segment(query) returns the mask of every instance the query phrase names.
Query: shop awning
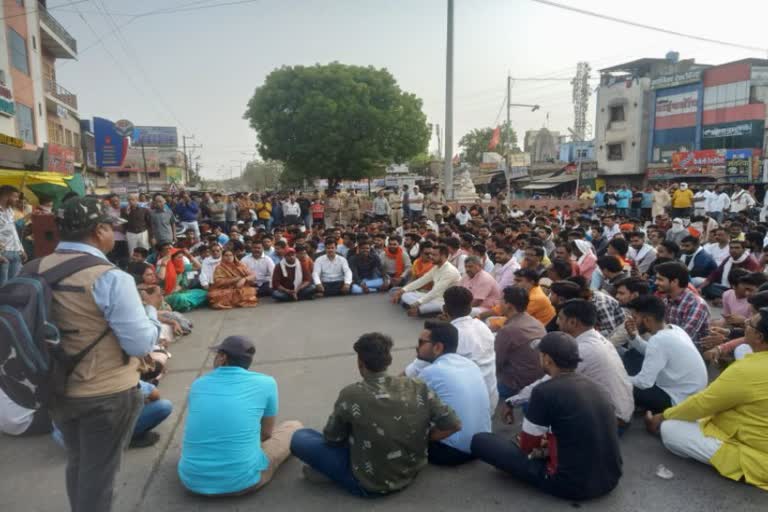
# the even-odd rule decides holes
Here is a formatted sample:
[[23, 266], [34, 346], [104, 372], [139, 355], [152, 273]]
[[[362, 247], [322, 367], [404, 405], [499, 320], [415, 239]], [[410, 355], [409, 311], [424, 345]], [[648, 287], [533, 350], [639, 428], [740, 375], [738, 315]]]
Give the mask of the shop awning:
[[576, 181], [576, 176], [571, 174], [564, 174], [557, 176], [551, 176], [546, 178], [534, 180], [528, 185], [522, 187], [522, 190], [540, 190], [549, 189], [565, 183]]
[[485, 185], [489, 184], [498, 173], [493, 173], [495, 174], [487, 174], [478, 176], [473, 178], [472, 180], [475, 185]]

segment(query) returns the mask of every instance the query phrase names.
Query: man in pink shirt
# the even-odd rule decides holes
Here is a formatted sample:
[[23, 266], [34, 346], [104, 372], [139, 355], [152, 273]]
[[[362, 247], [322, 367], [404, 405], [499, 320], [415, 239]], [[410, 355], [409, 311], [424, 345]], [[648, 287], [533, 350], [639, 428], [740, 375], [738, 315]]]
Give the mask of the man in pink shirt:
[[511, 246], [506, 244], [498, 247], [495, 251], [495, 259], [496, 267], [494, 272], [494, 276], [498, 285], [499, 290], [502, 291], [507, 287], [514, 286], [514, 273], [521, 268], [518, 261], [514, 256], [515, 249]]
[[473, 296], [471, 316], [476, 316], [481, 313], [488, 311], [501, 300], [501, 291], [497, 282], [489, 273], [482, 269], [482, 265], [480, 259], [475, 256], [468, 256], [464, 262], [465, 268], [465, 274], [460, 280], [459, 285], [469, 290]]

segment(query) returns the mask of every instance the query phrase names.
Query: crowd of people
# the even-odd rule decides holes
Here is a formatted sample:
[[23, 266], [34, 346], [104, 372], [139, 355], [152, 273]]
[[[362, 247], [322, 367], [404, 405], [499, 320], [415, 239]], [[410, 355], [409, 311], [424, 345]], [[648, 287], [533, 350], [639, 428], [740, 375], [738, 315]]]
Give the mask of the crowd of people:
[[[277, 384], [272, 377], [250, 371], [256, 345], [245, 337], [229, 337], [216, 346], [215, 370], [193, 383], [178, 473], [184, 486], [201, 495], [238, 495], [263, 487], [291, 453], [304, 462], [307, 479], [332, 481], [357, 496], [379, 496], [406, 488], [425, 464], [458, 465], [478, 458], [552, 495], [577, 500], [602, 496], [616, 487], [622, 475], [621, 436], [642, 421], [670, 452], [711, 465], [723, 476], [768, 490], [768, 252], [768, 224], [750, 191], [739, 186], [732, 196], [708, 185], [695, 192], [682, 182], [668, 190], [628, 188], [581, 194], [592, 201], [579, 208], [539, 209], [479, 201], [453, 209], [437, 187], [424, 195], [417, 187], [364, 199], [359, 193], [201, 194], [139, 196], [71, 199], [94, 211], [86, 232], [63, 228], [57, 252], [43, 258], [62, 258], [61, 251], [85, 251], [94, 246], [130, 276], [147, 313], [145, 329], [156, 328], [158, 335], [139, 350], [116, 332], [120, 348], [148, 364], [140, 371], [147, 409], [159, 397], [156, 388], [167, 362], [168, 346], [193, 327], [183, 313], [207, 305], [215, 310], [254, 306], [267, 297], [279, 303], [342, 295], [381, 294], [411, 317], [426, 317], [413, 363], [390, 374], [392, 341], [385, 333], [364, 333], [354, 344], [362, 381], [342, 389], [323, 432], [306, 429], [296, 420], [277, 424]], [[18, 269], [12, 254], [20, 235], [0, 222], [5, 274], [11, 279]], [[0, 408], [0, 430], [19, 435], [39, 424], [35, 410], [11, 427], [5, 397]], [[493, 416], [512, 423], [516, 407], [523, 414], [519, 438], [511, 440], [492, 432]], [[69, 450], [76, 431], [63, 410], [51, 414]], [[5, 219], [18, 191], [0, 188], [0, 219]], [[130, 436], [145, 439], [155, 424]], [[710, 380], [707, 363], [718, 369], [719, 376]], [[63, 226], [76, 207], [63, 208]], [[220, 439], [233, 440], [224, 450]]]

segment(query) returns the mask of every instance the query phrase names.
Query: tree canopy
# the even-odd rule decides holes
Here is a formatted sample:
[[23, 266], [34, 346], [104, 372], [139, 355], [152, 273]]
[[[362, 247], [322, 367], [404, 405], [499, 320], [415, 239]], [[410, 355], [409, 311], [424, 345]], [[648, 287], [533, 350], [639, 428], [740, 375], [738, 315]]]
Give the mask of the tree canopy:
[[244, 117], [258, 134], [258, 150], [263, 159], [285, 162], [285, 176], [309, 178], [327, 178], [331, 187], [343, 179], [358, 179], [370, 177], [392, 162], [402, 163], [426, 150], [430, 134], [421, 100], [414, 95], [401, 90], [394, 78], [386, 69], [346, 65], [335, 62], [327, 65], [283, 67], [272, 71], [250, 100]]
[[[464, 135], [459, 141], [459, 147], [462, 148], [462, 159], [472, 164], [479, 164], [482, 160], [482, 153], [489, 151], [488, 146], [493, 134], [495, 128], [491, 127], [475, 129]], [[505, 153], [504, 148], [509, 148], [510, 153], [520, 152], [517, 146], [517, 133], [510, 127], [501, 126], [501, 136], [499, 144], [493, 151], [503, 154]]]

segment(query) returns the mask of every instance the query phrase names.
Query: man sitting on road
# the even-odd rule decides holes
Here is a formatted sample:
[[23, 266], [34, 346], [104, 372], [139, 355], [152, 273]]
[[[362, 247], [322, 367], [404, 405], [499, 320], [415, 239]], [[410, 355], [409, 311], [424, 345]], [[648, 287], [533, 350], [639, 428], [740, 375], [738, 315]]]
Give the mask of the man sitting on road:
[[411, 259], [408, 253], [404, 248], [400, 246], [401, 240], [397, 235], [389, 237], [386, 249], [383, 252], [383, 256], [381, 259], [384, 271], [387, 277], [389, 282], [388, 286], [395, 287], [399, 287], [404, 286], [404, 278], [411, 265]]
[[[436, 314], [442, 310], [443, 304], [442, 295], [448, 288], [459, 283], [461, 277], [458, 270], [448, 261], [450, 254], [449, 248], [445, 245], [441, 244], [435, 249], [433, 258], [434, 266], [427, 274], [396, 291], [392, 295], [392, 301], [395, 305], [401, 301], [404, 306], [408, 307], [408, 316]], [[431, 290], [424, 292], [417, 291], [429, 283], [433, 285]]]
[[353, 278], [351, 270], [346, 259], [336, 253], [336, 249], [337, 243], [335, 239], [330, 237], [325, 240], [325, 254], [317, 258], [314, 263], [313, 276], [313, 281], [315, 285], [317, 295], [324, 296], [330, 296], [345, 295], [349, 293]]
[[[665, 306], [663, 301], [654, 295], [645, 295], [630, 302], [627, 306], [631, 314], [626, 323], [632, 349], [623, 355], [623, 360], [634, 389], [633, 393], [636, 406], [658, 413], [681, 402], [687, 397], [704, 389], [708, 382], [707, 369], [699, 352], [686, 332], [679, 327], [665, 322]], [[647, 341], [638, 335], [650, 332], [651, 336]]]
[[[276, 301], [281, 302], [304, 300], [310, 300], [314, 298], [315, 291], [315, 287], [312, 283], [312, 277], [311, 272], [307, 272], [301, 262], [297, 260], [295, 249], [291, 248], [286, 250], [285, 256], [278, 265], [275, 266], [272, 277], [272, 296]], [[304, 248], [304, 253], [306, 257], [306, 251]]]
[[687, 266], [691, 280], [694, 286], [700, 286], [706, 278], [716, 269], [718, 265], [709, 253], [700, 246], [698, 238], [693, 236], [687, 236], [681, 240], [680, 248], [681, 252], [680, 261]]
[[494, 344], [496, 369], [497, 386], [500, 398], [504, 400], [520, 392], [522, 388], [543, 377], [543, 371], [539, 363], [538, 354], [531, 347], [531, 342], [542, 338], [546, 333], [544, 326], [537, 320], [526, 312], [529, 300], [527, 291], [523, 288], [510, 286], [504, 289], [503, 294], [502, 313], [507, 318], [506, 322], [496, 335]]
[[360, 337], [353, 347], [357, 355], [357, 366], [363, 380], [345, 387], [340, 393], [323, 433], [310, 429], [299, 430], [292, 438], [291, 452], [306, 464], [304, 471], [306, 477], [314, 479], [320, 473], [351, 493], [360, 496], [380, 496], [401, 490], [411, 484], [420, 470], [426, 465], [429, 443], [445, 439], [461, 429], [461, 423], [454, 411], [441, 400], [423, 381], [404, 377], [392, 377], [385, 372], [392, 362], [393, 339], [379, 333], [368, 333]]
[[473, 361], [456, 353], [459, 346], [459, 333], [455, 326], [447, 322], [428, 320], [418, 339], [417, 356], [419, 360], [429, 363], [418, 375], [440, 399], [455, 411], [462, 425], [461, 430], [438, 442], [430, 442], [428, 457], [430, 463], [438, 465], [458, 465], [472, 460], [470, 445], [474, 434], [491, 431], [491, 417], [488, 413], [491, 407], [481, 371]]
[[492, 307], [498, 304], [501, 298], [501, 292], [495, 279], [486, 271], [482, 267], [480, 259], [476, 256], [469, 256], [464, 260], [465, 270], [465, 274], [460, 280], [459, 285], [469, 290], [472, 294], [472, 315], [476, 316], [484, 312], [490, 311]]
[[698, 287], [705, 298], [712, 300], [720, 300], [724, 292], [730, 288], [728, 280], [728, 276], [733, 268], [742, 268], [750, 272], [755, 272], [762, 271], [758, 262], [750, 253], [747, 249], [744, 241], [736, 240], [731, 240], [729, 244], [729, 255]]
[[483, 433], [474, 436], [471, 447], [474, 456], [551, 495], [570, 500], [592, 499], [606, 494], [615, 488], [622, 474], [622, 462], [616, 430], [613, 405], [604, 388], [576, 370], [581, 360], [579, 346], [571, 336], [562, 332], [553, 332], [544, 336], [537, 345], [541, 365], [550, 378], [535, 388], [526, 411], [518, 443], [504, 439], [497, 434]]
[[[539, 285], [540, 275], [538, 272], [528, 268], [522, 268], [514, 273], [515, 277], [514, 280], [515, 286], [525, 288], [529, 294], [529, 301], [527, 309], [528, 313], [544, 325], [548, 324], [557, 315], [554, 307]], [[497, 305], [492, 310], [479, 314], [478, 319], [487, 319], [487, 323], [493, 332], [497, 332], [503, 326], [506, 321], [505, 317], [501, 316], [501, 306]]]
[[264, 254], [264, 249], [262, 243], [254, 240], [251, 244], [251, 254], [248, 255], [241, 259], [241, 263], [245, 265], [251, 273], [255, 276], [254, 285], [256, 287], [258, 296], [263, 297], [270, 296], [272, 293], [271, 283], [275, 267], [275, 262], [269, 257]]
[[[470, 316], [472, 296], [468, 290], [460, 286], [452, 286], [446, 290], [443, 295], [444, 301], [443, 312], [458, 331], [458, 346], [456, 353], [473, 361], [480, 369], [487, 389], [489, 402], [489, 416], [493, 416], [499, 397], [496, 384], [494, 340], [494, 335], [484, 323]], [[429, 364], [423, 360], [418, 358], [406, 367], [405, 374], [416, 379]]]
[[352, 273], [352, 282], [351, 293], [355, 295], [375, 293], [384, 288], [385, 284], [385, 278], [382, 263], [378, 256], [372, 252], [370, 243], [367, 238], [361, 240], [358, 245], [356, 254], [350, 256], [349, 261], [349, 266]]
[[665, 301], [666, 309], [665, 322], [679, 326], [689, 335], [694, 343], [698, 345], [703, 337], [708, 333], [711, 316], [709, 308], [705, 301], [689, 289], [689, 277], [687, 268], [679, 260], [660, 264], [655, 267], [656, 278], [655, 282], [657, 290], [666, 296]]
[[264, 374], [249, 371], [255, 352], [255, 347], [249, 339], [239, 336], [230, 336], [212, 348], [216, 353], [213, 372], [199, 378], [193, 383], [189, 393], [189, 406], [178, 472], [181, 481], [188, 490], [197, 494], [218, 496], [239, 495], [260, 489], [270, 481], [278, 468], [290, 454], [289, 448], [292, 436], [303, 425], [296, 421], [287, 421], [275, 426], [275, 419], [278, 412], [278, 390], [274, 378]]

